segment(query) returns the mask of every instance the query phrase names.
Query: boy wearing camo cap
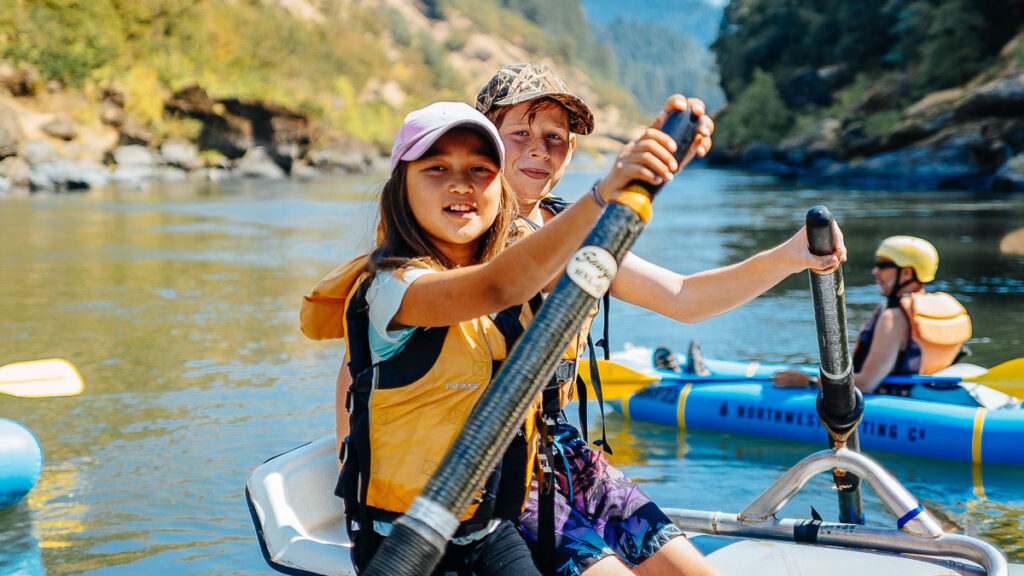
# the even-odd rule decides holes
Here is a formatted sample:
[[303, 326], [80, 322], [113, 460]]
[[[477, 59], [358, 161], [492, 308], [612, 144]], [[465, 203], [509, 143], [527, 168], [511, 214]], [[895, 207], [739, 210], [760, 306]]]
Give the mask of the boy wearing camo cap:
[[[567, 352], [562, 368], [544, 393], [544, 412], [553, 445], [540, 447], [548, 452], [557, 491], [542, 497], [535, 480], [519, 525], [534, 551], [534, 557], [542, 571], [561, 575], [602, 574], [657, 573], [718, 574], [665, 515], [629, 478], [610, 464], [602, 451], [591, 448], [561, 410], [570, 399], [576, 378], [576, 362], [586, 341], [589, 319]], [[476, 107], [496, 124], [506, 149], [505, 176], [517, 198], [519, 219], [525, 233], [536, 229], [566, 206], [564, 202], [549, 196], [571, 160], [577, 134], [590, 134], [594, 127], [593, 113], [582, 99], [568, 91], [561, 79], [547, 66], [527, 63], [503, 66], [479, 93]], [[674, 165], [670, 138], [655, 129], [627, 146], [615, 166], [639, 162], [635, 154], [656, 154], [665, 166], [660, 178], [671, 179]], [[598, 182], [588, 193], [600, 204], [605, 203], [606, 192]], [[686, 102], [670, 101], [672, 108], [686, 108]]]

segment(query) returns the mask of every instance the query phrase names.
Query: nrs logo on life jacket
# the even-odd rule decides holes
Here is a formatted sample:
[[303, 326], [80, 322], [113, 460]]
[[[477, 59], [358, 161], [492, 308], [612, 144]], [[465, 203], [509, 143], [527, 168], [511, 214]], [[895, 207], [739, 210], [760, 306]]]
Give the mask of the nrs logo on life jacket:
[[448, 383], [444, 386], [446, 390], [475, 390], [479, 388], [479, 384], [475, 383]]

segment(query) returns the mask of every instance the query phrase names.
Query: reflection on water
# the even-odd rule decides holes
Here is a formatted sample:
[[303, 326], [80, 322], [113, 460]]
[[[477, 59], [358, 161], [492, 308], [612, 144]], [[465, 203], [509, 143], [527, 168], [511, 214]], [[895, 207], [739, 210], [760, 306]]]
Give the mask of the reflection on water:
[[[1, 363], [58, 356], [74, 361], [85, 378], [86, 391], [78, 397], [28, 400], [0, 396], [0, 414], [28, 425], [40, 439], [46, 456], [43, 477], [25, 502], [0, 513], [0, 573], [49, 574], [96, 573], [267, 574], [241, 494], [248, 471], [268, 457], [329, 431], [341, 344], [308, 342], [297, 330], [299, 297], [329, 269], [370, 245], [377, 178], [291, 183], [176, 184], [147, 190], [113, 189], [86, 194], [3, 199], [0, 203], [0, 263]], [[655, 217], [634, 250], [642, 256], [685, 274], [732, 262], [786, 239], [798, 229], [808, 206], [826, 202], [841, 220], [852, 257], [845, 269], [851, 329], [863, 322], [879, 299], [869, 277], [874, 247], [883, 236], [902, 232], [933, 240], [942, 255], [937, 285], [965, 302], [975, 321], [974, 361], [991, 365], [1020, 355], [1019, 319], [1024, 318], [1024, 258], [999, 255], [998, 239], [1024, 221], [1024, 199], [952, 193], [895, 193], [793, 189], [766, 177], [698, 169], [677, 180], [658, 198]], [[703, 507], [738, 512], [790, 465], [819, 447], [632, 424], [609, 414], [608, 428], [615, 461], [642, 480], [653, 497], [671, 507]], [[681, 325], [624, 303], [612, 305], [612, 346], [670, 344], [681, 348], [699, 338], [707, 356], [811, 362], [817, 350], [806, 276], [789, 279], [742, 309], [700, 325]], [[999, 543], [1018, 561], [1023, 561], [1024, 480], [1019, 470], [880, 455], [881, 460], [944, 521]], [[782, 512], [804, 518], [811, 504], [834, 519], [834, 499], [824, 474]], [[588, 188], [596, 173], [568, 174], [562, 188], [571, 197]], [[864, 504], [872, 522], [888, 518], [870, 494]]]

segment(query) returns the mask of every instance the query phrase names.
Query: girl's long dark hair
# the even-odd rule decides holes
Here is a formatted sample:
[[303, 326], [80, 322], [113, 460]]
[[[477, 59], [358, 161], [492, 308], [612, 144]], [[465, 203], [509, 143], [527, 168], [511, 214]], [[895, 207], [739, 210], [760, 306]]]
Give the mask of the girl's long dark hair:
[[[378, 244], [371, 254], [368, 269], [371, 273], [381, 270], [396, 269], [412, 261], [417, 261], [425, 267], [440, 269], [456, 268], [456, 264], [450, 260], [430, 242], [421, 225], [416, 221], [409, 204], [406, 180], [408, 163], [403, 161], [399, 164], [383, 187], [380, 199], [380, 226], [378, 230]], [[510, 229], [513, 219], [514, 198], [503, 175], [499, 174], [501, 185], [500, 201], [497, 216], [492, 224], [480, 239], [473, 264], [479, 264], [488, 261], [504, 248], [510, 239]]]

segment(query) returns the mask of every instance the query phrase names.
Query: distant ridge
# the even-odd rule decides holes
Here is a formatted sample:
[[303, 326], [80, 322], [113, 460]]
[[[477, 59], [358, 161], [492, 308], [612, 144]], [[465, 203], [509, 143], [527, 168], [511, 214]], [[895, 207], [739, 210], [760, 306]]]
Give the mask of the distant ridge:
[[[659, 112], [667, 95], [679, 93], [703, 99], [711, 112], [725, 105], [725, 96], [720, 87], [714, 57], [708, 47], [717, 35], [723, 7], [708, 0], [654, 0], [627, 4], [614, 0], [581, 0], [596, 38], [612, 46], [617, 64], [617, 78], [621, 85], [632, 93], [641, 109], [648, 113]], [[666, 65], [668, 54], [672, 56], [671, 65]]]
[[596, 24], [607, 24], [619, 17], [628, 21], [653, 22], [677, 29], [706, 47], [710, 46], [717, 36], [722, 14], [724, 2], [712, 0], [645, 0], [641, 2], [623, 2], [619, 0], [582, 0], [583, 5], [589, 19]]

